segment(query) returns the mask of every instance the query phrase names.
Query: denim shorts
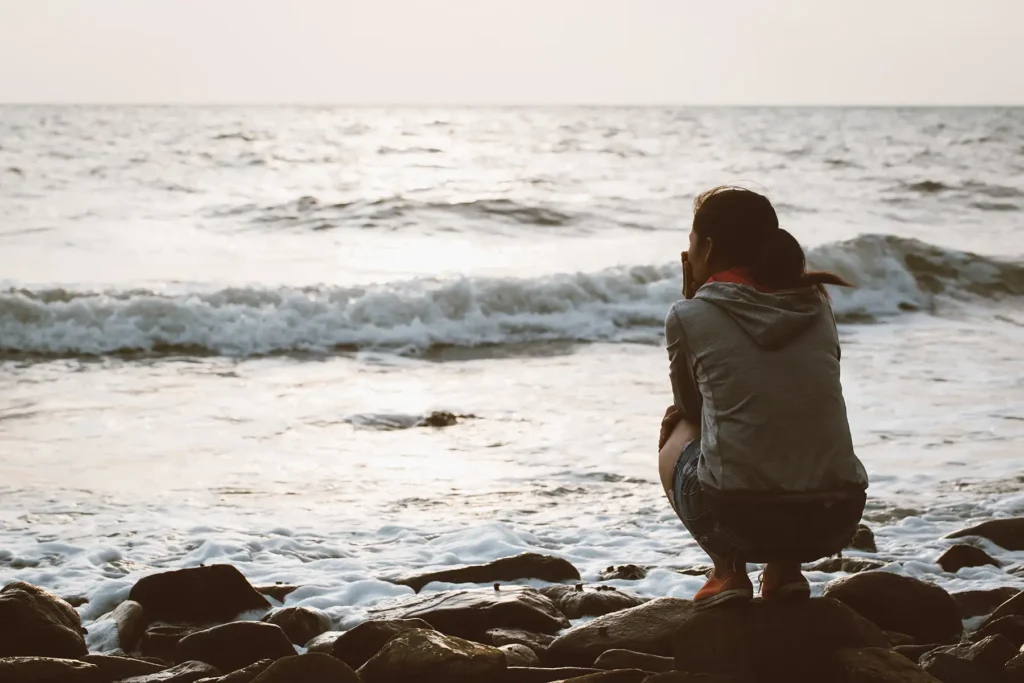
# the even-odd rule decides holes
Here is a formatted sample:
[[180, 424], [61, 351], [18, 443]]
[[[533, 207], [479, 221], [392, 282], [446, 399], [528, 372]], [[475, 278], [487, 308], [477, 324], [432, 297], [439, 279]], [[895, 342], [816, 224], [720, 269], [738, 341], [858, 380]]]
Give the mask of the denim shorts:
[[700, 439], [687, 443], [676, 463], [673, 480], [672, 503], [677, 514], [691, 535], [705, 551], [720, 558], [752, 563], [779, 562], [808, 562], [839, 553], [849, 544], [861, 519], [866, 499], [863, 491], [846, 493], [830, 501], [769, 502], [740, 500], [707, 493], [702, 488], [698, 478], [698, 469], [702, 456]]

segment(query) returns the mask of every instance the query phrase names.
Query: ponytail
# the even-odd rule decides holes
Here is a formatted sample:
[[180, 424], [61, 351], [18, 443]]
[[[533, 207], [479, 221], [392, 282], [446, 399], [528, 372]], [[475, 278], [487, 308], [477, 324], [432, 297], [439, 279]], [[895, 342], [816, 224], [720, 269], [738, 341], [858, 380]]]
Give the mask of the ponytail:
[[819, 271], [806, 272], [806, 256], [801, 246], [794, 236], [785, 229], [777, 228], [769, 232], [751, 266], [751, 273], [756, 281], [774, 289], [793, 289], [825, 285], [852, 286], [846, 280], [834, 273]]

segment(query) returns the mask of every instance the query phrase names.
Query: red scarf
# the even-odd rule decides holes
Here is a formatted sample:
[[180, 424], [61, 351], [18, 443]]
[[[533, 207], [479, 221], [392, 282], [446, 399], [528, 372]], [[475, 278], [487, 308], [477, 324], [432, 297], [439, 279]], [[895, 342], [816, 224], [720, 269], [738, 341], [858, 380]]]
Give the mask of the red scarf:
[[762, 293], [774, 293], [776, 290], [762, 286], [755, 281], [749, 268], [743, 267], [735, 267], [712, 275], [706, 283], [719, 282], [737, 284], [748, 286], [753, 288]]

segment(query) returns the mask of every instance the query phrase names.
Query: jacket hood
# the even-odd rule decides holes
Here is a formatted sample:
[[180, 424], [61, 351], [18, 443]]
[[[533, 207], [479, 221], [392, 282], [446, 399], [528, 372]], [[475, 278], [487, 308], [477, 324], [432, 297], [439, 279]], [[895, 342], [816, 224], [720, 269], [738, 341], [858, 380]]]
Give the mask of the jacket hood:
[[748, 334], [759, 347], [773, 349], [784, 347], [810, 327], [822, 311], [824, 299], [815, 287], [772, 293], [765, 293], [747, 285], [719, 282], [712, 282], [701, 287], [696, 294], [696, 298], [711, 303], [724, 311]]

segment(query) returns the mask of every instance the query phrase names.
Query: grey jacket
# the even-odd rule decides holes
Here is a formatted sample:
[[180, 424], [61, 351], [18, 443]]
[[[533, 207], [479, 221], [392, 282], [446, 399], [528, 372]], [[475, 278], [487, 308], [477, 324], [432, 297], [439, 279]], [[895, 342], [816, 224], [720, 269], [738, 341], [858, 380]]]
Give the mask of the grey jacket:
[[697, 473], [703, 489], [713, 493], [789, 499], [828, 498], [867, 488], [867, 473], [854, 452], [840, 380], [840, 350], [834, 318], [828, 300], [812, 288], [769, 294], [744, 285], [718, 282], [701, 286], [694, 299], [676, 302], [666, 318], [666, 337], [675, 405], [687, 419], [701, 424], [702, 459]]

